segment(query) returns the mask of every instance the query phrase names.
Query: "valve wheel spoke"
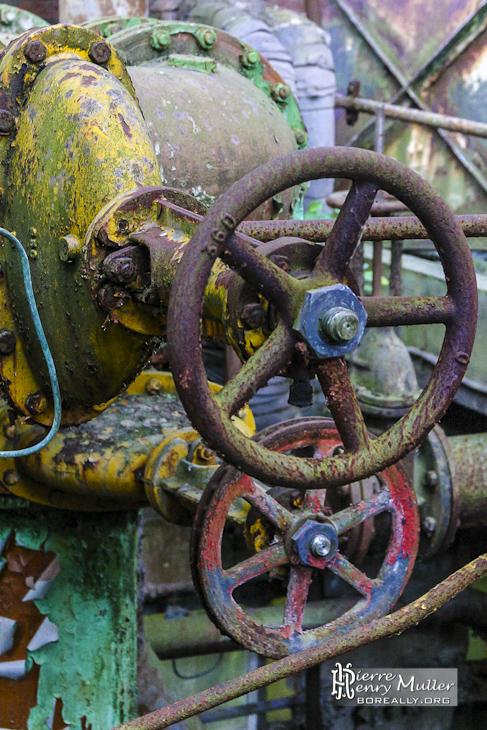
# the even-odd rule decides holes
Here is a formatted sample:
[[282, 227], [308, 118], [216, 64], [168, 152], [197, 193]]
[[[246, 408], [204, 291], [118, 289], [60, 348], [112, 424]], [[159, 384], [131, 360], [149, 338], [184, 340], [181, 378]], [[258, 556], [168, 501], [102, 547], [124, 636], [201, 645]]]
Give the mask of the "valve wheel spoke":
[[262, 550], [251, 557], [239, 563], [230, 569], [222, 571], [222, 579], [227, 590], [231, 592], [244, 583], [288, 562], [288, 558], [284, 546], [283, 542], [277, 542]]
[[355, 452], [368, 447], [370, 440], [366, 428], [362, 412], [345, 363], [342, 358], [333, 358], [320, 364], [317, 375], [329, 408], [341, 437], [346, 450]]
[[370, 518], [374, 517], [391, 507], [391, 498], [390, 494], [387, 490], [383, 490], [374, 496], [356, 503], [330, 517], [330, 520], [335, 528], [339, 536], [346, 532], [361, 524]]
[[362, 297], [361, 301], [367, 312], [367, 327], [379, 327], [438, 323], [449, 324], [455, 313], [455, 306], [450, 296], [424, 297]]
[[317, 261], [311, 277], [316, 280], [325, 277], [328, 284], [330, 276], [340, 282], [344, 279], [348, 266], [362, 235], [363, 228], [370, 214], [379, 187], [373, 182], [354, 182], [339, 213], [331, 231], [324, 249]]
[[313, 569], [305, 566], [291, 566], [286, 598], [285, 609], [282, 631], [287, 634], [294, 633], [302, 633], [302, 627], [304, 615], [309, 589], [312, 579]]
[[334, 559], [327, 563], [327, 568], [354, 588], [367, 599], [371, 597], [373, 585], [373, 581], [347, 559], [342, 553], [338, 552]]
[[224, 251], [221, 256], [223, 262], [233, 269], [254, 288], [265, 295], [266, 299], [275, 306], [288, 324], [292, 324], [294, 318], [293, 303], [297, 295], [301, 294], [301, 289], [294, 278], [289, 275], [270, 260], [256, 250], [251, 239], [241, 234], [234, 234], [230, 238]]
[[293, 517], [289, 511], [275, 499], [262, 487], [253, 481], [251, 489], [245, 496], [245, 500], [260, 511], [263, 516], [264, 516], [283, 533], [290, 528], [293, 521]]
[[222, 389], [216, 396], [217, 401], [224, 412], [231, 415], [235, 414], [260, 388], [266, 384], [276, 371], [285, 365], [291, 356], [295, 343], [293, 335], [281, 319], [281, 321], [265, 342], [249, 360], [244, 364], [240, 370]]

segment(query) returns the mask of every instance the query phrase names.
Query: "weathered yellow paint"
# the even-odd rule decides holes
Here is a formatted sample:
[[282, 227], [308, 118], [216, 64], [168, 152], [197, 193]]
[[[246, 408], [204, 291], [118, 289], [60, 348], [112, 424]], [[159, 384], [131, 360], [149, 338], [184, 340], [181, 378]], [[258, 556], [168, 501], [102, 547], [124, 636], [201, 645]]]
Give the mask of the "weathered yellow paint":
[[[200, 435], [190, 427], [173, 431], [174, 425], [169, 423], [166, 435], [161, 437], [161, 432], [140, 431], [141, 418], [137, 416], [137, 405], [133, 407], [134, 420], [129, 438], [120, 431], [117, 401], [130, 402], [130, 397], [158, 393], [172, 398], [176, 393], [171, 373], [144, 371], [113, 405], [113, 417], [108, 409], [104, 417], [105, 424], [96, 432], [96, 439], [92, 438], [79, 448], [75, 429], [62, 429], [46, 448], [27, 458], [2, 460], [0, 474], [0, 493], [11, 494], [37, 503], [68, 510], [95, 511], [133, 509], [146, 501], [143, 479], [145, 473], [146, 495], [152, 505], [166, 516], [172, 515], [171, 521], [177, 521], [183, 509], [178, 502], [178, 484], [173, 485], [173, 490], [169, 497], [165, 494], [155, 499], [147, 488], [150, 479], [147, 474], [161, 450], [168, 449], [167, 468], [160, 471], [158, 480], [171, 476], [181, 458], [185, 458], [194, 443], [200, 441]], [[0, 400], [0, 450], [23, 447], [31, 444], [45, 433], [40, 425], [26, 423], [23, 419], [18, 419], [14, 427], [10, 425], [7, 405]], [[246, 406], [235, 419], [237, 425], [247, 437], [255, 434], [255, 423], [250, 409]], [[197, 466], [217, 466], [216, 459], [201, 459], [196, 453], [193, 463]], [[201, 494], [201, 488], [195, 486], [192, 500], [195, 506]], [[189, 486], [180, 484], [186, 501]], [[222, 387], [213, 383], [209, 385], [216, 394]]]
[[[155, 156], [129, 79], [117, 54], [113, 52], [105, 68], [91, 62], [88, 57], [89, 43], [101, 40], [96, 34], [83, 30], [59, 26], [43, 31], [37, 31], [11, 46], [0, 66], [0, 86], [8, 93], [25, 60], [23, 50], [28, 40], [41, 39], [47, 49], [47, 60], [40, 64], [30, 64], [19, 96], [18, 121], [13, 136], [1, 137], [0, 160], [7, 171], [8, 189], [2, 204], [4, 225], [15, 232], [30, 254], [34, 288], [47, 338], [57, 364], [63, 402], [63, 423], [80, 422], [94, 415], [93, 405], [101, 406], [115, 396], [142, 366], [148, 354], [148, 337], [105, 322], [106, 317], [93, 301], [83, 279], [81, 259], [66, 263], [60, 260], [58, 247], [61, 237], [70, 234], [83, 240], [89, 225], [99, 210], [115, 197], [138, 186], [160, 184], [160, 177]], [[5, 279], [2, 283], [1, 326], [15, 331], [19, 340], [15, 353], [2, 359], [2, 374], [16, 411], [29, 415], [25, 402], [28, 394], [42, 391], [48, 396], [46, 370], [27, 310], [17, 258], [8, 245], [3, 250]], [[51, 406], [34, 418], [41, 423], [51, 422]]]

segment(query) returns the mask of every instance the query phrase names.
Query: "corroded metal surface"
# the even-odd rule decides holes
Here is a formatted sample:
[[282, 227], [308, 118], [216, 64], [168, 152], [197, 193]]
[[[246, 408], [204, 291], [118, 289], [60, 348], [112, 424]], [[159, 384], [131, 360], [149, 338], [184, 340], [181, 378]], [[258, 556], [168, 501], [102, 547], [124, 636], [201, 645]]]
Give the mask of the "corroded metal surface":
[[[447, 206], [423, 180], [393, 160], [366, 151], [343, 149], [325, 149], [299, 152], [263, 166], [232, 187], [212, 208], [185, 251], [172, 288], [168, 320], [171, 362], [179, 393], [195, 428], [234, 465], [271, 484], [312, 488], [343, 484], [377, 472], [398, 460], [422, 440], [449, 405], [465, 372], [473, 344], [477, 306], [475, 274], [465, 238]], [[242, 219], [264, 199], [294, 183], [322, 176], [347, 177], [359, 182], [370, 182], [399, 198], [423, 221], [440, 255], [447, 281], [447, 296], [436, 298], [375, 298], [362, 300], [369, 317], [369, 327], [439, 321], [446, 324], [446, 334], [439, 364], [426, 388], [414, 406], [395, 426], [364, 449], [318, 462], [290, 456], [280, 457], [239, 435], [208, 390], [199, 349], [199, 319], [206, 282], [215, 259], [219, 256], [233, 266], [277, 307], [282, 317], [281, 332], [274, 337], [281, 339], [281, 360], [275, 364], [278, 371], [289, 358], [293, 348], [292, 328], [307, 290], [337, 282], [337, 278], [320, 269], [320, 260], [326, 259], [326, 247], [317, 261], [317, 274], [303, 280], [295, 280], [249, 247], [240, 244], [238, 249], [230, 236]], [[249, 389], [249, 380], [262, 368], [272, 368], [266, 349], [271, 347], [272, 337], [242, 369], [227, 388], [237, 401], [239, 388]], [[352, 241], [343, 238], [343, 248], [337, 247], [337, 256], [343, 256], [338, 270], [342, 272], [353, 251]], [[353, 225], [349, 235], [356, 243], [361, 232]], [[186, 294], [188, 286], [195, 295], [189, 303]], [[343, 231], [349, 233], [344, 220]]]
[[[332, 220], [311, 220], [297, 221], [244, 221], [239, 225], [238, 230], [260, 241], [269, 241], [281, 236], [301, 236], [309, 241], [322, 242], [328, 239], [334, 224]], [[370, 241], [391, 240], [405, 240], [428, 239], [429, 235], [425, 228], [417, 218], [412, 216], [402, 216], [395, 218], [384, 217], [368, 219], [363, 228], [362, 240]], [[456, 219], [466, 237], [487, 237], [487, 215], [483, 214], [476, 215], [457, 215]]]
[[[159, 21], [137, 27], [131, 27], [110, 36], [110, 42], [125, 55], [156, 152], [164, 184], [188, 190], [206, 205], [213, 203], [220, 194], [249, 170], [270, 159], [305, 146], [305, 130], [297, 104], [288, 87], [272, 67], [258, 52], [224, 32], [200, 24]], [[266, 203], [254, 217], [287, 219], [301, 199], [302, 191], [298, 188], [284, 192]]]
[[[174, 515], [183, 513], [186, 520], [188, 503], [193, 511], [211, 474], [205, 472], [205, 479], [200, 478], [198, 466], [216, 462], [215, 455], [207, 448], [206, 460], [200, 456], [200, 437], [191, 427], [179, 400], [170, 374], [146, 371], [138, 377], [125, 394], [119, 397], [98, 417], [81, 426], [62, 429], [48, 446], [32, 457], [2, 460], [0, 474], [0, 492], [58, 509], [82, 511], [109, 511], [134, 509], [148, 501], [169, 520], [169, 505]], [[5, 449], [37, 442], [46, 433], [41, 426], [23, 423], [20, 419], [12, 425], [5, 406], [0, 418], [0, 448]], [[250, 437], [256, 429], [249, 408], [245, 407], [235, 419], [236, 424]], [[190, 458], [195, 473], [191, 475], [191, 468], [174, 473], [182, 454], [177, 451], [182, 439], [186, 446], [185, 457], [189, 449], [197, 451]], [[164, 473], [160, 453], [165, 447], [169, 451], [172, 469]], [[172, 477], [169, 493], [164, 492], [166, 477]], [[220, 385], [211, 384], [215, 393], [222, 389]], [[183, 501], [186, 506], [177, 508]]]
[[461, 527], [467, 527], [487, 523], [487, 443], [485, 434], [481, 433], [450, 437], [448, 441], [450, 446], [455, 475], [459, 490], [459, 518]]
[[343, 636], [336, 637], [293, 655], [279, 660], [193, 696], [179, 701], [169, 706], [119, 726], [116, 730], [161, 730], [183, 719], [188, 718], [279, 680], [293, 675], [353, 649], [367, 644], [376, 639], [399, 633], [421, 621], [468, 586], [487, 574], [487, 555], [484, 554], [451, 575], [412, 603], [389, 615], [371, 622], [365, 626], [352, 629]]
[[[42, 730], [52, 725], [54, 730], [68, 726], [81, 728], [108, 727], [115, 722], [123, 722], [133, 717], [136, 711], [137, 630], [135, 621], [137, 597], [137, 512], [84, 515], [40, 508], [22, 500], [0, 497], [0, 617], [16, 622], [12, 648], [0, 655], [0, 718], [5, 728], [28, 728]], [[6, 679], [7, 674], [17, 674], [18, 679]]]
[[[222, 631], [253, 651], [276, 658], [296, 651], [347, 631], [353, 625], [371, 620], [387, 612], [399, 597], [413, 568], [418, 543], [419, 525], [414, 492], [403, 469], [395, 465], [379, 475], [377, 488], [371, 496], [347, 508], [339, 509], [335, 492], [320, 490], [310, 493], [301, 492], [297, 508], [284, 502], [249, 477], [232, 468], [224, 467], [214, 476], [198, 508], [193, 528], [192, 545], [195, 582], [210, 617]], [[261, 432], [256, 439], [268, 448], [283, 453], [312, 446], [320, 458], [330, 455], [343, 443], [331, 420], [311, 418], [289, 421]], [[329, 570], [352, 586], [361, 595], [355, 606], [329, 623], [319, 622], [317, 627], [303, 631], [303, 620], [311, 578], [311, 568]], [[223, 532], [231, 505], [237, 499], [243, 499], [253, 507], [268, 526], [269, 535], [260, 548], [234, 566], [223, 568], [221, 549]], [[281, 625], [276, 628], [265, 626], [250, 615], [233, 595], [236, 588], [283, 565], [288, 567], [286, 599]], [[372, 580], [347, 559], [344, 539], [352, 530], [383, 512], [391, 514], [391, 536], [378, 577]], [[318, 536], [326, 530], [337, 539], [339, 548], [322, 557], [314, 555], [308, 544], [314, 530]]]
[[[142, 366], [148, 354], [147, 342], [138, 335], [108, 325], [104, 312], [94, 307], [81, 270], [82, 256], [62, 261], [60, 249], [62, 236], [73, 236], [81, 242], [95, 214], [117, 194], [143, 184], [159, 184], [160, 177], [153, 149], [128, 76], [116, 52], [91, 31], [63, 26], [55, 26], [42, 30], [32, 31], [11, 44], [1, 63], [1, 96], [3, 108], [15, 115], [16, 123], [0, 141], [3, 182], [8, 193], [2, 199], [3, 223], [18, 234], [29, 254], [35, 295], [41, 303], [40, 314], [56, 363], [63, 401], [64, 422], [79, 422], [93, 415], [92, 405], [104, 403], [120, 391]], [[48, 396], [46, 371], [41, 352], [33, 331], [22, 287], [18, 263], [9, 245], [3, 249], [3, 276], [0, 286], [3, 303], [2, 328], [17, 331], [25, 346], [18, 346], [13, 354], [2, 357], [2, 377], [12, 404], [23, 415], [33, 415], [27, 406], [30, 394]], [[34, 415], [36, 419], [45, 424], [52, 420], [51, 406], [48, 401], [45, 410]], [[42, 60], [26, 62], [25, 52], [34, 45], [41, 52]], [[101, 54], [102, 63], [90, 59], [108, 48], [109, 58]], [[60, 301], [67, 315], [60, 316]], [[52, 135], [44, 132], [49, 128], [56, 130]]]

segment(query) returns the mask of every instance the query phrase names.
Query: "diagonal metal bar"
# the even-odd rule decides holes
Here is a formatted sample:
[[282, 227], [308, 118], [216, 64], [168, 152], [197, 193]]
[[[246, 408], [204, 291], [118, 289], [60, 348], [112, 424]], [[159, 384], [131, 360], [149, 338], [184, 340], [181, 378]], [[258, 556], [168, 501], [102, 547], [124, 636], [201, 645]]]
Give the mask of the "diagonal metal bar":
[[276, 500], [262, 487], [253, 481], [252, 492], [245, 494], [244, 499], [259, 510], [261, 514], [267, 518], [271, 522], [283, 533], [290, 528], [294, 518], [288, 510]]
[[475, 581], [487, 574], [487, 553], [460, 569], [413, 602], [391, 614], [332, 637], [312, 647], [264, 666], [212, 688], [178, 701], [166, 707], [120, 725], [115, 730], [162, 730], [180, 721], [198, 714], [255, 690], [314, 666], [351, 650], [365, 645], [376, 639], [399, 633], [412, 626], [417, 624]]
[[366, 521], [368, 519], [381, 513], [390, 505], [391, 499], [389, 492], [387, 490], [383, 490], [369, 499], [363, 500], [337, 513], [332, 515], [328, 518], [335, 528], [338, 535], [350, 530]]
[[[412, 81], [407, 79], [399, 68], [391, 61], [377, 44], [372, 36], [366, 29], [352, 9], [345, 0], [333, 0], [336, 4], [359, 33], [400, 86], [400, 88], [392, 98], [390, 103], [395, 103], [406, 94], [420, 109], [427, 112], [431, 111], [427, 104], [421, 99], [411, 87]], [[483, 191], [487, 193], [487, 179], [476, 165], [467, 157], [451, 135], [437, 128], [436, 133], [440, 136], [451, 152], [476, 181]], [[349, 146], [360, 146], [361, 140], [371, 132], [372, 121], [364, 127], [361, 131], [350, 140]]]
[[283, 543], [279, 542], [272, 545], [259, 552], [230, 569], [222, 571], [221, 579], [227, 591], [231, 592], [240, 585], [272, 569], [288, 562], [288, 558]]
[[366, 598], [371, 596], [373, 581], [355, 566], [346, 558], [341, 553], [337, 553], [334, 559], [329, 561], [326, 566], [329, 570], [342, 579], [354, 588]]

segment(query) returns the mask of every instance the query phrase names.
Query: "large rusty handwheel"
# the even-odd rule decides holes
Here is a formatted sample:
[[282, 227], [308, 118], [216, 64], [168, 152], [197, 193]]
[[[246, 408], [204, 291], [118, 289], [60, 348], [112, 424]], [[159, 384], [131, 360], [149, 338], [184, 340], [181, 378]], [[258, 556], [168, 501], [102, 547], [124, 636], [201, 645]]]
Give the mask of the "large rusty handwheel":
[[[459, 386], [467, 366], [473, 344], [477, 315], [476, 281], [472, 260], [464, 235], [447, 205], [422, 178], [393, 159], [364, 150], [341, 148], [307, 150], [293, 153], [261, 166], [231, 187], [212, 207], [184, 252], [172, 287], [168, 317], [168, 339], [171, 365], [178, 393], [196, 430], [230, 463], [267, 484], [314, 489], [345, 484], [384, 470], [418, 445], [444, 413]], [[342, 355], [357, 346], [365, 325], [369, 327], [443, 323], [446, 328], [442, 351], [428, 384], [412, 408], [388, 431], [371, 442]], [[318, 377], [345, 448], [345, 453], [317, 460], [277, 454], [242, 435], [232, 423], [230, 416], [291, 359], [297, 342], [306, 346], [309, 356], [317, 362]], [[357, 297], [344, 283], [350, 261], [379, 188], [403, 201], [425, 226], [439, 254], [448, 290], [444, 297]], [[293, 185], [321, 177], [349, 178], [354, 182], [324, 248], [309, 278], [296, 280], [254, 250], [252, 246], [231, 236], [237, 225], [263, 201]], [[262, 347], [247, 362], [216, 398], [211, 393], [203, 366], [200, 344], [200, 320], [206, 284], [214, 261], [218, 256], [265, 296], [280, 314], [279, 324]]]
[[[378, 487], [368, 498], [331, 514], [329, 506], [336, 490], [329, 490], [330, 496], [319, 490], [304, 493], [300, 509], [292, 509], [282, 498], [232, 467], [221, 467], [209, 483], [197, 511], [192, 535], [191, 556], [194, 582], [210, 617], [222, 631], [253, 651], [275, 658], [290, 654], [343, 632], [352, 626], [370, 621], [387, 613], [400, 596], [413, 567], [418, 545], [419, 523], [414, 491], [401, 465], [390, 467], [377, 477]], [[340, 436], [329, 419], [309, 418], [291, 421], [269, 428], [257, 436], [259, 443], [281, 456], [284, 451], [314, 447], [314, 458], [330, 457], [341, 442]], [[239, 498], [250, 504], [253, 526], [257, 523], [255, 512], [267, 526], [266, 541], [235, 565], [222, 564], [222, 537], [232, 503]], [[275, 572], [287, 565], [286, 592], [281, 625], [267, 626], [241, 605], [235, 591], [249, 581]], [[390, 535], [379, 573], [372, 579], [346, 556], [344, 538], [364, 523], [385, 512], [390, 513]], [[356, 597], [348, 602], [344, 613], [328, 622], [326, 616], [333, 601], [325, 601], [320, 608], [314, 608], [313, 627], [306, 629], [306, 609], [308, 593], [312, 578], [320, 570], [330, 571], [354, 588]], [[259, 588], [253, 586], [253, 595], [259, 595]]]

